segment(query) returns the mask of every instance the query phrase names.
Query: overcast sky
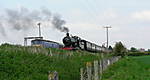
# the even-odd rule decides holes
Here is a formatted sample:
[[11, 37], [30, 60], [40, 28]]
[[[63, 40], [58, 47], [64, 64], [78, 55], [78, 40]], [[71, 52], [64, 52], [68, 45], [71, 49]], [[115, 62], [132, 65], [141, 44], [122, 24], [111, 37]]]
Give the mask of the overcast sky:
[[[37, 12], [44, 8], [45, 9], [50, 11], [52, 13], [49, 15], [57, 14], [61, 15], [61, 19], [66, 21], [66, 22], [65, 26], [69, 28], [71, 34], [73, 35], [77, 35], [89, 41], [91, 41], [97, 44], [101, 45], [106, 42], [106, 30], [102, 27], [109, 25], [112, 27], [109, 31], [109, 43], [112, 45], [119, 41], [123, 42], [124, 45], [128, 48], [133, 47], [142, 48], [146, 48], [146, 49], [150, 48], [150, 36], [149, 38], [150, 30], [150, 0], [0, 0], [0, 17], [1, 17], [0, 21], [0, 25], [3, 25], [0, 29], [0, 43], [6, 43], [4, 42], [15, 44], [23, 44], [23, 38], [27, 36], [38, 36], [38, 26], [36, 26], [36, 22], [30, 26], [26, 25], [30, 27], [28, 29], [16, 30], [12, 30], [12, 25], [8, 25], [10, 21], [5, 20], [8, 16], [8, 10], [16, 11], [20, 12], [19, 11], [24, 8], [28, 10], [28, 12]], [[42, 22], [41, 20], [42, 26], [42, 35], [43, 35], [45, 39], [51, 40], [59, 42], [62, 42], [62, 39], [65, 35], [65, 33], [61, 32], [50, 25], [48, 25], [48, 21], [43, 20]], [[23, 14], [27, 13], [26, 12], [25, 9]], [[10, 15], [14, 14], [10, 12], [9, 16]], [[35, 17], [37, 15], [31, 15]]]

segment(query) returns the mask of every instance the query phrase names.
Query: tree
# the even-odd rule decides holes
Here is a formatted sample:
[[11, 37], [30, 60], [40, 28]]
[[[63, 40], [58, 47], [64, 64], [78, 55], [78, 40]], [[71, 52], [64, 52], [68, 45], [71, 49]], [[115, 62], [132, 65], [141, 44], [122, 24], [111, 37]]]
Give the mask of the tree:
[[113, 51], [113, 50], [112, 46], [109, 46], [108, 50]]
[[131, 47], [130, 51], [133, 52], [137, 52], [138, 51], [135, 47]]
[[117, 42], [114, 47], [113, 49], [113, 53], [114, 51], [115, 55], [119, 56], [123, 56], [122, 57], [126, 55], [127, 51], [126, 47], [120, 42]]
[[148, 52], [150, 52], [150, 49], [148, 49]]

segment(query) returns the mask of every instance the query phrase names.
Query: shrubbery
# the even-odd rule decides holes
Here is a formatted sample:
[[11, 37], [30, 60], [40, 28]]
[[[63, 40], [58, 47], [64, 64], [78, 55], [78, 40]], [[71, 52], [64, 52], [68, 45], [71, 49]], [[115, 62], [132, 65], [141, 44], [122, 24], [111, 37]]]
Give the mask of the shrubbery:
[[126, 55], [131, 56], [139, 56], [150, 55], [150, 52], [130, 52]]
[[117, 56], [122, 56], [122, 57], [126, 55], [127, 54], [127, 50], [125, 46], [120, 42], [117, 42], [115, 45], [115, 47], [113, 49], [114, 54]]

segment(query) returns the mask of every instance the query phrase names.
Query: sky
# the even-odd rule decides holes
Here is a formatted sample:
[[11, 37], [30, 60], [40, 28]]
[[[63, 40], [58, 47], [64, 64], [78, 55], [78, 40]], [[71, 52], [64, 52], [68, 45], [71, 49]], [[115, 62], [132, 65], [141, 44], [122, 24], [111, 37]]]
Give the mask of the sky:
[[[120, 41], [128, 48], [132, 47], [149, 49], [150, 47], [150, 37], [149, 39], [150, 29], [150, 0], [0, 0], [0, 18], [1, 16], [0, 22], [0, 26], [1, 24], [4, 26], [0, 28], [0, 43], [22, 44], [23, 46], [24, 37], [31, 36], [38, 36], [38, 26], [35, 24], [40, 21], [38, 21], [33, 20], [36, 22], [31, 24], [23, 23], [21, 25], [23, 29], [19, 30], [20, 29], [14, 29], [9, 21], [13, 22], [14, 16], [9, 16], [10, 19], [10, 17], [13, 19], [9, 20], [5, 20], [8, 18], [8, 11], [9, 13], [10, 11], [9, 15], [17, 15], [12, 13], [18, 10], [18, 12], [22, 10], [25, 11], [21, 14], [21, 16], [26, 14], [30, 12], [36, 14], [31, 16], [31, 15], [25, 17], [37, 18], [36, 17], [37, 13], [42, 10], [45, 9], [51, 12], [50, 15], [53, 16], [57, 14], [61, 17], [60, 18], [66, 22], [67, 23], [62, 25], [65, 26], [69, 28], [69, 32], [73, 35], [76, 35], [81, 37], [82, 38], [95, 43], [99, 45], [105, 44], [106, 46], [106, 31], [105, 26], [109, 26], [113, 27], [109, 29], [109, 44], [113, 46], [115, 43]], [[53, 27], [51, 24], [48, 25], [49, 22], [42, 17], [42, 20], [40, 20], [42, 29], [42, 35], [45, 39], [54, 41], [62, 43], [62, 39], [65, 35], [65, 33], [61, 32]], [[25, 27], [29, 27], [27, 29], [23, 28]], [[31, 21], [27, 20], [25, 20], [29, 22]]]

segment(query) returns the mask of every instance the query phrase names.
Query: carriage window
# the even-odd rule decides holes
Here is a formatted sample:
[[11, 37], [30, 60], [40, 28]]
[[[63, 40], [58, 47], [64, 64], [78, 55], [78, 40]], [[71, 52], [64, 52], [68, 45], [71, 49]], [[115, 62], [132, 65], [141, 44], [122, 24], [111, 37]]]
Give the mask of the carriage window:
[[83, 42], [80, 44], [84, 45], [84, 42]]
[[33, 44], [40, 44], [40, 41], [33, 41]]

